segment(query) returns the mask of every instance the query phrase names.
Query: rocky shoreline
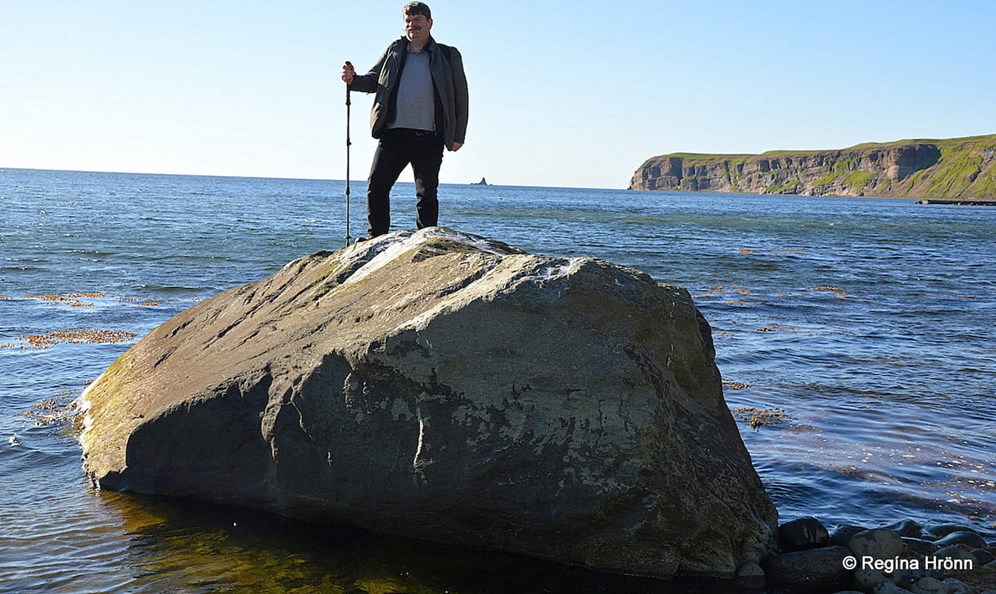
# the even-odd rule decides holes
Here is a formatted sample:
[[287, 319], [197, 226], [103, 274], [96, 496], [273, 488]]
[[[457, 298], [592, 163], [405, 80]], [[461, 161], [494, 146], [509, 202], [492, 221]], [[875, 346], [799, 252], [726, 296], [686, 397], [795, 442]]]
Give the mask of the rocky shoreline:
[[780, 525], [778, 529], [779, 552], [759, 563], [746, 563], [738, 569], [738, 584], [745, 589], [781, 592], [834, 592], [838, 594], [996, 594], [996, 542], [987, 542], [983, 535], [971, 527], [952, 524], [921, 525], [914, 521], [907, 520], [876, 528], [852, 525], [841, 525], [831, 532], [816, 518], [804, 517]]

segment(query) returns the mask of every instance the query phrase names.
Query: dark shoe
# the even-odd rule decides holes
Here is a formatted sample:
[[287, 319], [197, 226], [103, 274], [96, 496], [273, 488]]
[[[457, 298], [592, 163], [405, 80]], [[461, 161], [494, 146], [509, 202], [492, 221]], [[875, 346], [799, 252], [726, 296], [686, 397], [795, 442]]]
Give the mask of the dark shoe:
[[356, 243], [362, 242], [374, 239], [382, 235], [387, 234], [385, 233], [380, 233], [382, 234], [371, 235], [367, 234], [369, 235], [363, 237], [359, 237], [355, 240], [355, 244]]

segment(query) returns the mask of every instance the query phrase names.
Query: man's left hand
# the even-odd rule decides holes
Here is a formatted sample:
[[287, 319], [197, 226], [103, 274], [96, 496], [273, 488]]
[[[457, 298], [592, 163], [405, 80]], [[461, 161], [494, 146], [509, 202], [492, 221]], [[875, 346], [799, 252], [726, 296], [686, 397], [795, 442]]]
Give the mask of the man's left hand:
[[461, 142], [454, 142], [450, 145], [449, 149], [451, 152], [455, 152], [459, 150], [463, 145], [463, 143]]

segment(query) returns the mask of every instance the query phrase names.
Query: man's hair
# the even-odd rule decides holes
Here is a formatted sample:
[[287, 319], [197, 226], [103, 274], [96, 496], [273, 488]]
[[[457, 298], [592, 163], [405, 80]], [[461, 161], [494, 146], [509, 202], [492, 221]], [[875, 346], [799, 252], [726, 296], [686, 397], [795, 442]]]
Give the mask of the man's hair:
[[415, 2], [410, 2], [403, 7], [403, 15], [406, 16], [423, 15], [428, 19], [432, 19], [430, 9], [428, 5], [422, 2], [414, 1]]

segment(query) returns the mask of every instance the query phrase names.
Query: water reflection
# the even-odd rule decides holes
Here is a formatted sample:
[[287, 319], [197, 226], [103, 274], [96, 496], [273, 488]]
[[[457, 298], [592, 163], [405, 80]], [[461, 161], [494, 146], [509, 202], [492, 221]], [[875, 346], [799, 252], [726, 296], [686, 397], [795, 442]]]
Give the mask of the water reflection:
[[[127, 586], [128, 591], [155, 592], [178, 589], [187, 592], [320, 592], [362, 594], [465, 592], [469, 593], [522, 592], [574, 593], [579, 592], [735, 592], [730, 583], [705, 580], [684, 580], [672, 582], [589, 571], [498, 552], [463, 549], [375, 535], [358, 529], [301, 522], [271, 514], [190, 501], [101, 492], [93, 494], [112, 516], [119, 518], [121, 535], [107, 544], [112, 549], [114, 540], [124, 543], [118, 561], [124, 560], [129, 576]], [[77, 576], [77, 585], [97, 588], [91, 577]]]

